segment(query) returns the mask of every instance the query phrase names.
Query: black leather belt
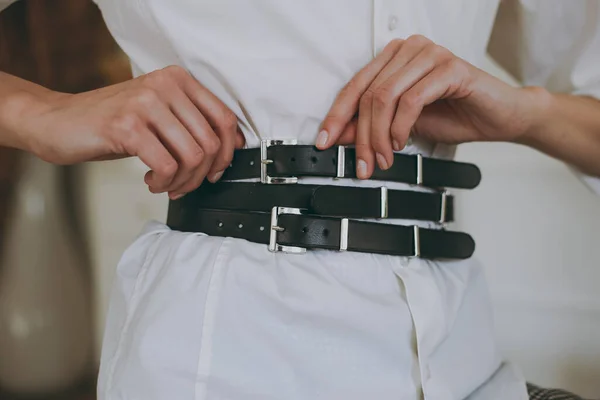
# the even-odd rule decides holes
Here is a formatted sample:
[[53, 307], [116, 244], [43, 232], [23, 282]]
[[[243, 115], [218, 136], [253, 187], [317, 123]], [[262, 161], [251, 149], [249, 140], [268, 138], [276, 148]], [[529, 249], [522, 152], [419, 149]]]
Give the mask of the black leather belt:
[[473, 239], [466, 233], [427, 229], [411, 226], [401, 226], [310, 215], [303, 215], [301, 210], [294, 208], [274, 207], [271, 213], [210, 210], [183, 207], [170, 209], [169, 216], [169, 224], [172, 229], [190, 232], [202, 232], [212, 236], [234, 237], [268, 245], [270, 251], [281, 251], [289, 253], [303, 253], [309, 248], [376, 253], [403, 256], [411, 256], [432, 259], [467, 259], [473, 254], [475, 246]]
[[250, 211], [269, 212], [276, 206], [281, 206], [304, 209], [312, 215], [347, 217], [364, 219], [371, 218], [383, 219], [388, 218], [430, 221], [441, 223], [452, 222], [454, 218], [454, 197], [443, 192], [439, 193], [428, 193], [412, 191], [389, 190], [385, 187], [375, 188], [366, 188], [324, 185], [266, 185], [259, 183], [231, 182], [221, 182], [216, 184], [205, 183], [196, 190], [169, 204], [172, 210], [178, 208], [201, 209], [214, 209], [236, 211]]
[[[338, 146], [323, 151], [309, 145], [293, 145], [294, 141], [276, 140], [263, 140], [260, 148], [237, 150], [230, 167], [224, 173], [222, 180], [236, 180], [260, 178], [262, 183], [296, 183], [298, 177], [307, 177], [356, 178], [356, 157], [354, 148]], [[376, 168], [371, 179], [406, 183], [436, 188], [449, 188], [474, 189], [480, 183], [481, 175], [479, 168], [472, 164], [424, 157], [417, 155], [395, 154], [393, 166], [386, 171]]]
[[[464, 259], [472, 256], [476, 245], [471, 236], [461, 232], [358, 221], [349, 219], [389, 218], [432, 221], [442, 224], [454, 220], [454, 198], [443, 191], [432, 193], [371, 188], [323, 185], [279, 185], [283, 183], [297, 183], [299, 177], [356, 178], [354, 149], [341, 146], [321, 151], [312, 146], [298, 146], [289, 141], [265, 140], [259, 149], [236, 150], [232, 164], [225, 172], [221, 182], [214, 184], [205, 183], [197, 190], [176, 201], [170, 201], [167, 223], [172, 229], [189, 232], [202, 232], [209, 235], [239, 238], [258, 243], [268, 244], [269, 250], [299, 253], [311, 248], [419, 257], [431, 259]], [[480, 171], [476, 165], [395, 153], [393, 167], [385, 171], [376, 169], [372, 179], [400, 182], [436, 188], [450, 187], [468, 189], [475, 188], [481, 181]], [[260, 177], [260, 183], [226, 182]]]

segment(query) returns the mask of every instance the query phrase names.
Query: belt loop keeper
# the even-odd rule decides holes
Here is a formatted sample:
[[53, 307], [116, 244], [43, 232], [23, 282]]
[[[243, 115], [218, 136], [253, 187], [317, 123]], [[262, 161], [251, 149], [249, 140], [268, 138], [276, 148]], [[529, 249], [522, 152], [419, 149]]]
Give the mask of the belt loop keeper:
[[439, 223], [445, 226], [446, 220], [447, 198], [447, 191], [445, 190], [441, 192], [441, 201], [440, 218]]
[[422, 154], [418, 153], [416, 157], [417, 167], [417, 171], [416, 184], [419, 185], [423, 185], [423, 159]]
[[348, 225], [349, 221], [348, 218], [344, 218], [341, 220], [340, 235], [340, 251], [347, 251], [348, 247]]
[[388, 188], [385, 186], [383, 186], [379, 189], [381, 190], [380, 195], [380, 219], [384, 219], [388, 218]]
[[421, 255], [420, 240], [420, 231], [419, 226], [415, 225], [413, 226], [414, 246], [414, 253], [413, 257], [420, 257]]
[[345, 177], [345, 146], [338, 146], [337, 157], [336, 179], [340, 179]]

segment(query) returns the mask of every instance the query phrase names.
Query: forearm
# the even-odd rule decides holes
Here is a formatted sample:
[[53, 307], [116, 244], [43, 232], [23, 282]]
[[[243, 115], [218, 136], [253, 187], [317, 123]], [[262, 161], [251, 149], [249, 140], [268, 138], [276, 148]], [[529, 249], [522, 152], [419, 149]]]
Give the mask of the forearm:
[[578, 168], [583, 172], [593, 176], [600, 176], [600, 100], [588, 97], [560, 94], [552, 94], [540, 89], [532, 89], [534, 102], [531, 108], [533, 118], [529, 129], [519, 138], [518, 142], [539, 150]]
[[37, 110], [44, 105], [44, 99], [49, 97], [53, 92], [43, 87], [0, 71], [0, 146], [17, 148], [27, 150], [26, 128], [27, 116], [33, 109]]

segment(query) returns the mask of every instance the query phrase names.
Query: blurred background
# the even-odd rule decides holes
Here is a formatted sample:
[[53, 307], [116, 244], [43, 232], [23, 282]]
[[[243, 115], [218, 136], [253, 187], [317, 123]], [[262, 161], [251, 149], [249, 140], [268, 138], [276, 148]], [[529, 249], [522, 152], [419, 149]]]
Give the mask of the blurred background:
[[[28, 398], [93, 400], [104, 321], [114, 269], [123, 251], [149, 219], [165, 220], [167, 196], [150, 195], [143, 183], [144, 166], [136, 159], [85, 164], [74, 167], [56, 167], [11, 150], [0, 148], [0, 400]], [[546, 387], [561, 387], [595, 399], [600, 395], [600, 218], [600, 196], [596, 196], [565, 165], [527, 148], [506, 144], [470, 144], [459, 147], [458, 158], [479, 164], [485, 178], [477, 191], [457, 194], [459, 227], [473, 233], [478, 243], [476, 255], [485, 267], [495, 307], [498, 337], [509, 359], [518, 365], [528, 380]], [[95, 5], [88, 0], [27, 0], [16, 3], [0, 15], [0, 70], [26, 78], [53, 89], [68, 92], [85, 91], [130, 78], [129, 62], [110, 37]], [[489, 60], [486, 70], [510, 82], [512, 78]]]

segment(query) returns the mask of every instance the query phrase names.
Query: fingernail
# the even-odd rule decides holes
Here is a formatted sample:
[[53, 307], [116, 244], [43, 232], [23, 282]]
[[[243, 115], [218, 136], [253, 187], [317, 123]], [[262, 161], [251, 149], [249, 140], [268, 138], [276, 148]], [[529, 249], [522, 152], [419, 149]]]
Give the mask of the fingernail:
[[168, 196], [172, 199], [170, 200], [177, 200], [183, 197], [185, 195], [183, 194], [173, 194]]
[[318, 135], [317, 140], [317, 146], [320, 147], [325, 147], [327, 144], [328, 139], [329, 135], [327, 131], [326, 130], [322, 130]]
[[382, 170], [387, 170], [389, 167], [387, 162], [385, 158], [382, 154], [378, 153], [376, 155], [377, 160], [379, 165]]
[[399, 143], [395, 140], [394, 139], [392, 143], [394, 151], [400, 151], [401, 149]]
[[357, 173], [358, 177], [362, 179], [366, 178], [367, 174], [367, 164], [364, 160], [360, 159], [359, 158], [357, 165]]
[[219, 180], [222, 176], [224, 172], [225, 171], [220, 171], [213, 174], [213, 175], [209, 177], [209, 181], [213, 183], [214, 183]]

